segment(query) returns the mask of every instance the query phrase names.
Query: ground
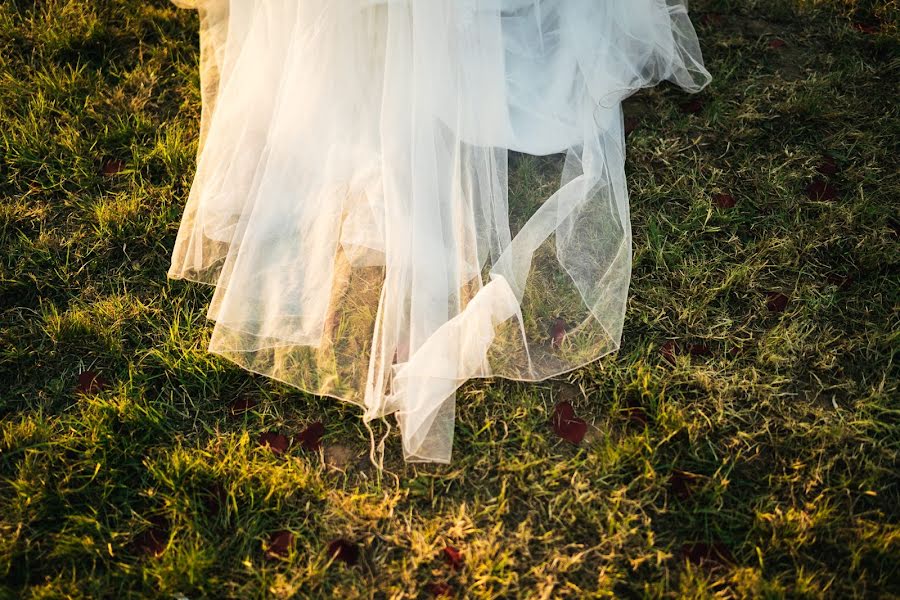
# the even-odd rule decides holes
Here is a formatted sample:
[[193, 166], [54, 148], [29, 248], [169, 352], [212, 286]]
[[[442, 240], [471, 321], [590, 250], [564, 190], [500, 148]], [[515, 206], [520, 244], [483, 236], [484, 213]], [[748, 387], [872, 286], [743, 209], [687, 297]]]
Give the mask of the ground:
[[[475, 598], [900, 597], [900, 403], [898, 399], [898, 153], [900, 146], [898, 7], [889, 1], [696, 0], [691, 6], [714, 83], [695, 100], [669, 85], [642, 92], [626, 105], [636, 263], [621, 350], [560, 380], [528, 385], [500, 380], [470, 382], [461, 390], [452, 465], [403, 465], [395, 428], [389, 440], [383, 477], [368, 462], [369, 439], [355, 408], [252, 375], [207, 353], [209, 287], [165, 279], [169, 255], [194, 168], [199, 118], [196, 15], [159, 0], [4, 0], [0, 10], [0, 598], [54, 598], [471, 597]], [[589, 425], [580, 445], [562, 439], [551, 424], [554, 406], [566, 400]], [[553, 186], [546, 160], [517, 161], [518, 190]]]

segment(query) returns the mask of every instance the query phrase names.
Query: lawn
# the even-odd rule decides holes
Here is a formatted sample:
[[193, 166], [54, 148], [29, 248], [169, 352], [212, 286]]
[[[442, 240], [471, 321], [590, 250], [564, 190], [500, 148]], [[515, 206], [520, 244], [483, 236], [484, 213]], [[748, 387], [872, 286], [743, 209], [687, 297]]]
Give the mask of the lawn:
[[[497, 380], [472, 381], [460, 390], [452, 465], [405, 465], [393, 427], [381, 475], [369, 462], [369, 439], [357, 408], [258, 377], [207, 353], [209, 286], [166, 280], [169, 256], [193, 173], [200, 117], [196, 15], [161, 0], [1, 0], [0, 22], [0, 598], [413, 598], [417, 597], [646, 598], [895, 598], [900, 596], [900, 396], [898, 381], [900, 138], [900, 8], [892, 1], [696, 0], [691, 6], [714, 83], [695, 99], [668, 85], [642, 92], [626, 103], [635, 264], [622, 349], [557, 381], [529, 384]], [[520, 156], [515, 165], [510, 202], [522, 204], [554, 185], [553, 161]], [[590, 427], [579, 445], [560, 438], [550, 423], [559, 402], [569, 402]]]

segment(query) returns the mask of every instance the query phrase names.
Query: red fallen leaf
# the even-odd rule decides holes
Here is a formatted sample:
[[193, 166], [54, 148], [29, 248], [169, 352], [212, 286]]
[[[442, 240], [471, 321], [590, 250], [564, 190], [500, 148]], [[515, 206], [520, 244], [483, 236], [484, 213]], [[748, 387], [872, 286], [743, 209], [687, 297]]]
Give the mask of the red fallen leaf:
[[852, 24], [852, 28], [862, 33], [872, 35], [880, 32], [880, 27], [876, 25], [866, 24], [857, 22]]
[[155, 557], [160, 556], [166, 549], [170, 533], [170, 525], [167, 519], [161, 516], [154, 516], [149, 519], [151, 527], [137, 535], [133, 542], [136, 551], [140, 554]]
[[638, 118], [631, 116], [626, 116], [624, 120], [624, 131], [626, 135], [630, 135], [638, 126], [640, 122]]
[[211, 515], [216, 516], [220, 513], [222, 508], [227, 503], [227, 492], [220, 482], [214, 482], [203, 491], [203, 501], [208, 511]]
[[806, 188], [806, 195], [811, 200], [828, 201], [837, 199], [839, 195], [836, 189], [831, 184], [824, 180], [820, 179], [814, 179]]
[[693, 487], [699, 477], [695, 474], [675, 469], [670, 476], [669, 483], [669, 488], [675, 496], [682, 500], [687, 500], [693, 495]]
[[767, 292], [767, 301], [766, 305], [768, 310], [771, 312], [782, 312], [786, 309], [789, 299], [784, 293], [774, 292]]
[[232, 414], [236, 416], [252, 410], [258, 405], [258, 401], [254, 398], [247, 396], [241, 396], [230, 403], [229, 408]]
[[643, 427], [647, 425], [649, 421], [649, 417], [644, 409], [638, 401], [634, 399], [629, 399], [627, 402], [623, 412], [627, 415], [629, 421]]
[[259, 437], [258, 442], [261, 446], [270, 448], [275, 454], [281, 454], [287, 451], [290, 444], [288, 438], [284, 435], [273, 432], [264, 432]]
[[294, 543], [294, 536], [290, 531], [281, 530], [272, 533], [268, 541], [265, 554], [268, 559], [276, 559], [280, 557], [284, 557], [288, 555]]
[[110, 176], [120, 173], [125, 167], [125, 162], [119, 159], [107, 158], [102, 163], [100, 172], [104, 176]]
[[716, 541], [712, 543], [698, 542], [683, 545], [680, 552], [683, 559], [695, 565], [712, 567], [719, 566], [726, 566], [735, 562], [732, 554], [726, 545], [720, 541]]
[[567, 329], [567, 325], [565, 320], [561, 318], [556, 318], [550, 330], [551, 343], [551, 347], [555, 348], [559, 348], [566, 335]]
[[731, 195], [726, 193], [717, 193], [719, 194], [714, 194], [712, 198], [714, 205], [720, 208], [731, 208], [735, 206], [736, 202], [735, 198]]
[[573, 444], [579, 444], [583, 439], [587, 430], [587, 425], [585, 421], [575, 416], [574, 409], [569, 401], [563, 401], [556, 404], [551, 422], [551, 427], [556, 434], [565, 440]]
[[448, 583], [444, 582], [433, 582], [428, 584], [428, 590], [434, 597], [452, 596], [452, 588]]
[[688, 353], [692, 356], [698, 357], [701, 356], [707, 356], [711, 355], [710, 349], [705, 345], [701, 343], [693, 343], [688, 346]]
[[647, 415], [643, 408], [638, 407], [628, 408], [628, 417], [631, 422], [643, 427], [647, 425], [649, 420]]
[[339, 538], [330, 542], [328, 546], [328, 555], [335, 560], [340, 560], [349, 565], [354, 565], [358, 560], [359, 550], [357, 545], [343, 538]]
[[675, 358], [678, 348], [676, 342], [673, 340], [668, 340], [660, 347], [660, 352], [662, 356], [669, 364], [674, 365], [676, 361]]
[[699, 22], [704, 25], [719, 25], [723, 23], [724, 17], [721, 13], [705, 13], [700, 17]]
[[446, 546], [443, 550], [444, 561], [455, 570], [459, 570], [463, 567], [464, 561], [459, 550], [452, 546]]
[[819, 173], [826, 176], [833, 176], [837, 174], [839, 170], [836, 160], [831, 155], [824, 155], [820, 164], [816, 166], [815, 170]]
[[317, 421], [306, 427], [297, 437], [297, 439], [303, 449], [310, 451], [316, 451], [320, 446], [320, 441], [325, 432], [325, 428], [323, 424]]
[[779, 38], [775, 38], [769, 41], [769, 47], [772, 49], [778, 49], [782, 48], [786, 46], [786, 42]]
[[408, 341], [399, 341], [394, 354], [394, 363], [400, 363], [408, 361], [409, 357], [409, 345]]
[[95, 371], [90, 370], [80, 373], [78, 377], [77, 390], [78, 391], [84, 394], [95, 394], [109, 386], [106, 380]]
[[854, 280], [854, 276], [851, 274], [843, 275], [833, 274], [829, 274], [826, 278], [827, 282], [838, 287], [838, 288], [843, 289], [850, 285]]
[[700, 98], [694, 98], [690, 100], [682, 103], [681, 102], [680, 107], [681, 111], [686, 114], [697, 114], [701, 112], [704, 107], [704, 101]]

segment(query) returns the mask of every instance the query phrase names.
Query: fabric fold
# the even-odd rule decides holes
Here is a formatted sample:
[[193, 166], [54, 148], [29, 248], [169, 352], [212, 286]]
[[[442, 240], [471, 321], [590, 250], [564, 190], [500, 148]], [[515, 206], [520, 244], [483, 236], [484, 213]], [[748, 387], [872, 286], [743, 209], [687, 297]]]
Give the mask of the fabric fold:
[[[197, 170], [174, 248], [169, 276], [216, 285], [208, 316], [215, 322], [209, 349], [243, 366], [316, 394], [328, 395], [361, 405], [365, 421], [396, 415], [407, 461], [450, 462], [457, 389], [469, 379], [492, 376], [531, 381], [552, 377], [596, 360], [620, 346], [631, 267], [631, 232], [626, 181], [622, 101], [637, 90], [667, 79], [689, 91], [700, 91], [709, 81], [684, 0], [230, 0], [174, 0], [200, 12], [202, 121]], [[510, 195], [511, 161], [525, 154], [543, 157], [558, 170], [558, 186], [550, 191], [520, 186]]]

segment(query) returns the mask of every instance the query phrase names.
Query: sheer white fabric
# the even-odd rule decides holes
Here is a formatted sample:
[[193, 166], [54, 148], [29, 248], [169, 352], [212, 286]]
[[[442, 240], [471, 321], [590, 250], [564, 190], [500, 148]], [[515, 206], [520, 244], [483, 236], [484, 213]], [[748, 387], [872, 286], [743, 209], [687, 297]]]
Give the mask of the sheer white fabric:
[[[537, 381], [576, 368], [619, 348], [631, 267], [631, 242], [621, 101], [638, 89], [667, 79], [692, 92], [709, 82], [684, 0], [173, 0], [200, 11], [203, 118], [197, 170], [178, 235], [169, 276], [216, 285], [208, 316], [216, 321], [209, 349], [247, 368], [317, 394], [333, 396], [362, 406], [365, 421], [394, 414], [400, 426], [407, 461], [450, 461], [457, 387], [470, 378], [494, 376]], [[509, 151], [537, 155], [565, 154], [559, 188], [532, 208], [508, 197]]]

